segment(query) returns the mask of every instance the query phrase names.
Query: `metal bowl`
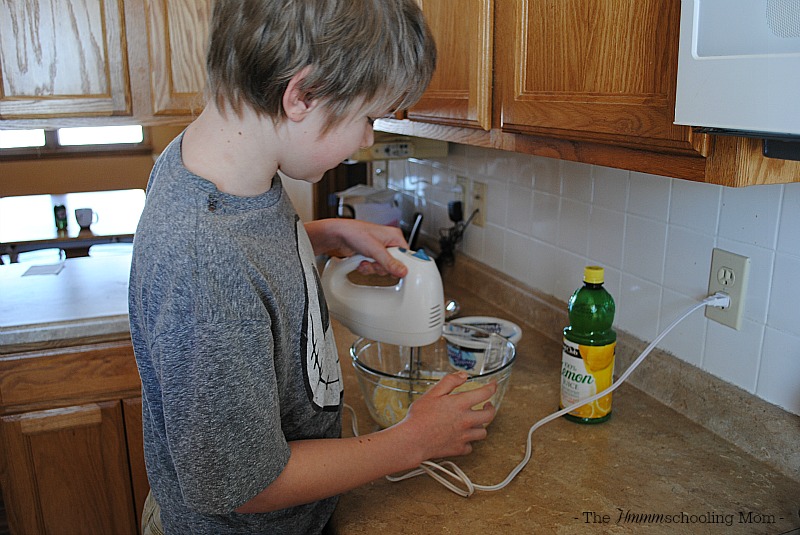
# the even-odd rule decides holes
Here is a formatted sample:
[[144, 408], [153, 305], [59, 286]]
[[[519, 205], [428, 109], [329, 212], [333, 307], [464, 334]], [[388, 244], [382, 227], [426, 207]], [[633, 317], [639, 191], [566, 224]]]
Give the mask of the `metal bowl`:
[[351, 355], [361, 391], [371, 416], [383, 429], [399, 422], [405, 417], [412, 402], [421, 396], [447, 374], [458, 371], [466, 371], [471, 375], [465, 384], [457, 388], [456, 392], [470, 390], [491, 382], [497, 382], [497, 391], [489, 400], [498, 410], [504, 397], [515, 359], [515, 345], [502, 336], [470, 326], [447, 323], [443, 329], [443, 335], [434, 344], [418, 347], [400, 346], [360, 338], [351, 346]]

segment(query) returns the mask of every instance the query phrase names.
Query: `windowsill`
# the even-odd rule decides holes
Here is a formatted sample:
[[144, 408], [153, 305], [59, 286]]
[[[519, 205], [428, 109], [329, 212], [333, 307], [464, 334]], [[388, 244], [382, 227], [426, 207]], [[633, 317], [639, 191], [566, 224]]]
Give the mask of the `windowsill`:
[[129, 156], [151, 155], [153, 152], [153, 147], [149, 144], [143, 144], [133, 148], [116, 146], [88, 147], [62, 147], [56, 150], [50, 149], [46, 149], [41, 151], [6, 149], [0, 155], [0, 162], [24, 160], [62, 159], [69, 158], [81, 158]]

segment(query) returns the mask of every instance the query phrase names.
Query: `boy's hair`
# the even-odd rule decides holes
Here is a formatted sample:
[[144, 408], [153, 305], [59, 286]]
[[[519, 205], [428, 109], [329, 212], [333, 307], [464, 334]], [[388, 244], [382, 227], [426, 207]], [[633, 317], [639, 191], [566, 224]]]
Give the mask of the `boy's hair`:
[[216, 0], [212, 17], [207, 62], [209, 95], [223, 112], [229, 105], [238, 115], [244, 104], [278, 122], [285, 118], [282, 97], [291, 78], [307, 65], [312, 67], [299, 88], [311, 98], [322, 100], [328, 113], [331, 127], [343, 119], [354, 103], [368, 103], [372, 112], [381, 114], [408, 107], [418, 100], [427, 86], [435, 69], [436, 51], [433, 37], [415, 0]]

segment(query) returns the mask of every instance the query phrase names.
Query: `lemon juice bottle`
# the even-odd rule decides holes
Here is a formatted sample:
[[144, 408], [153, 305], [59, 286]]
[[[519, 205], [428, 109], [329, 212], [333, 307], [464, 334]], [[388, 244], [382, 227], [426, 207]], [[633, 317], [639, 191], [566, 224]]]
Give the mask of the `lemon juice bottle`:
[[[560, 407], [564, 408], [600, 392], [612, 384], [615, 358], [616, 334], [612, 327], [615, 311], [614, 300], [604, 287], [604, 268], [597, 266], [587, 266], [584, 270], [584, 285], [575, 291], [568, 303], [570, 325], [563, 329], [563, 339]], [[567, 419], [581, 423], [598, 423], [606, 421], [611, 415], [611, 393], [580, 407], [565, 415]]]

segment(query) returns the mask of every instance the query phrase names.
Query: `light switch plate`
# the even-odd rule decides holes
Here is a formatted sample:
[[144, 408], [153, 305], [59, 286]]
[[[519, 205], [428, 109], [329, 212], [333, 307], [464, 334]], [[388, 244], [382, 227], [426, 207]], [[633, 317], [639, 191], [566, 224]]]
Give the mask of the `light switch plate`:
[[730, 296], [730, 306], [723, 308], [707, 306], [705, 313], [706, 317], [737, 330], [741, 327], [745, 299], [749, 278], [750, 258], [716, 248], [712, 252], [712, 257], [708, 289], [708, 296], [721, 291]]

